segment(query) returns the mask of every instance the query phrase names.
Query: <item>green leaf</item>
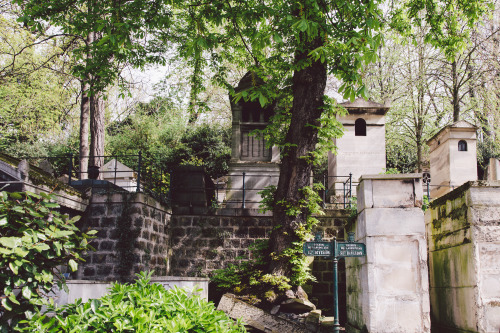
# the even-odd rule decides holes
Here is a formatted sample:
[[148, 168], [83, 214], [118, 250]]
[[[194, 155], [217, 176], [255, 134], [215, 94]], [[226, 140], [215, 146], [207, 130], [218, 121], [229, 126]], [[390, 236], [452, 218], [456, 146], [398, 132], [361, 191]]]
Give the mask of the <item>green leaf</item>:
[[259, 97], [259, 102], [261, 106], [261, 107], [265, 107], [266, 103], [267, 103], [267, 99], [264, 95], [260, 94]]
[[22, 195], [20, 193], [16, 192], [12, 192], [10, 193], [9, 194], [12, 199], [13, 199], [17, 200], [22, 199]]
[[78, 265], [75, 260], [71, 259], [68, 262], [69, 268], [70, 266], [71, 271], [75, 272], [77, 270], [78, 266]]
[[18, 270], [19, 266], [14, 262], [9, 262], [9, 267], [14, 274], [16, 275], [18, 274]]
[[8, 224], [8, 222], [7, 217], [4, 217], [0, 218], [0, 226]]
[[22, 242], [21, 238], [17, 237], [1, 237], [0, 240], [0, 244], [6, 247], [10, 248], [14, 248], [21, 245], [22, 243]]
[[24, 298], [29, 300], [30, 298], [31, 300], [32, 293], [31, 288], [28, 286], [24, 286], [22, 289], [22, 294]]
[[13, 310], [12, 303], [11, 305], [7, 298], [3, 298], [1, 301], [2, 306], [8, 311], [12, 311]]
[[50, 249], [50, 246], [45, 243], [40, 243], [36, 245], [35, 244], [34, 249], [39, 252], [46, 251]]

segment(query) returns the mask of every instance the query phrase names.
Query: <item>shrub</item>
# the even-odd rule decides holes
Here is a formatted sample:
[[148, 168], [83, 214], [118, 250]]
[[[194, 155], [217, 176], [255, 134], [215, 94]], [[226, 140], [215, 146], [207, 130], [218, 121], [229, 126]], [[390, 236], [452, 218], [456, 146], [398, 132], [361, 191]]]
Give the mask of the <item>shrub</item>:
[[50, 317], [45, 314], [37, 314], [22, 331], [27, 332], [134, 332], [140, 333], [145, 332], [151, 333], [158, 332], [221, 332], [228, 333], [245, 332], [244, 326], [239, 322], [234, 322], [221, 311], [217, 311], [213, 304], [183, 289], [175, 288], [168, 290], [158, 284], [149, 284], [151, 274], [142, 272], [138, 275], [139, 279], [133, 284], [114, 284], [111, 288], [110, 293], [101, 298], [83, 303], [80, 299], [73, 304], [66, 305], [60, 308], [52, 308], [48, 311], [54, 311], [55, 315]]
[[5, 332], [16, 326], [19, 320], [29, 317], [43, 305], [50, 303], [46, 296], [52, 289], [54, 285], [58, 284], [60, 288], [65, 288], [64, 279], [60, 276], [59, 267], [68, 265], [72, 271], [77, 270], [77, 261], [81, 259], [79, 253], [89, 249], [87, 240], [92, 232], [82, 234], [74, 224], [80, 217], [76, 217], [71, 219], [55, 210], [60, 206], [51, 201], [51, 196], [45, 194], [0, 192], [0, 297], [1, 301], [0, 312], [0, 331]]

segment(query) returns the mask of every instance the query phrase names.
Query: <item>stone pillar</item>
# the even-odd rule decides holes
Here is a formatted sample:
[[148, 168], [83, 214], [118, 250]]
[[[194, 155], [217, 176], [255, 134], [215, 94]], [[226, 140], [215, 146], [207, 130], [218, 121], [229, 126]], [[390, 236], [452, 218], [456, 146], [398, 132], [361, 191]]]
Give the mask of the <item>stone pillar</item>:
[[347, 302], [347, 332], [388, 333], [392, 332], [421, 333], [430, 332], [430, 319], [427, 256], [424, 217], [422, 209], [422, 189], [421, 174], [404, 174], [400, 175], [376, 175], [362, 176], [358, 188], [358, 219], [347, 226], [347, 230], [356, 232], [356, 241], [366, 243], [367, 256], [358, 258], [346, 258]]

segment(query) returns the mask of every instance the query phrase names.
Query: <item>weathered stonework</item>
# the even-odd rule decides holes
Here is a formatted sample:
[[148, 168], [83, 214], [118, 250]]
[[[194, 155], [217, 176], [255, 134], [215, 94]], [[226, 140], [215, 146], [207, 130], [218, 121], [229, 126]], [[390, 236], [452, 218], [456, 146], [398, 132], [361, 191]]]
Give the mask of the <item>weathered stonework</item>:
[[168, 270], [168, 250], [169, 246], [168, 231], [170, 215], [166, 209], [153, 199], [146, 195], [133, 193], [105, 194], [94, 194], [87, 210], [79, 225], [82, 230], [93, 229], [98, 231], [97, 236], [90, 244], [98, 251], [88, 253], [85, 257], [86, 262], [79, 265], [78, 271], [74, 274], [74, 278], [85, 280], [120, 281], [133, 279], [137, 273], [143, 270], [153, 270], [155, 276], [166, 275]]
[[[272, 216], [255, 214], [255, 210], [242, 210], [220, 209], [213, 216], [201, 215], [173, 215], [170, 228], [171, 250], [169, 275], [180, 276], [209, 276], [213, 270], [223, 268], [240, 262], [241, 258], [249, 258], [249, 248], [255, 241], [269, 237], [271, 230]], [[332, 312], [333, 294], [333, 262], [329, 260], [318, 257], [312, 263], [313, 274], [317, 277], [317, 282], [306, 288], [310, 298], [319, 308], [328, 309], [327, 313]], [[341, 239], [343, 238], [343, 228], [348, 216], [348, 211], [327, 211], [325, 216], [319, 217], [320, 223], [314, 231], [322, 231], [325, 238], [329, 240], [335, 236]], [[339, 288], [343, 296], [345, 294], [345, 279], [342, 270]], [[342, 323], [345, 317], [345, 312], [340, 314]], [[340, 298], [341, 304], [345, 304], [345, 298]]]
[[420, 174], [410, 174], [408, 175], [378, 175], [362, 176], [358, 191], [358, 217], [356, 222], [350, 225], [345, 229], [355, 232], [357, 242], [366, 243], [367, 256], [358, 258], [346, 258], [347, 300], [347, 332], [393, 333], [430, 333], [429, 296], [428, 287], [427, 252], [424, 219], [422, 209], [422, 188]]
[[434, 330], [441, 332], [467, 332], [498, 333], [500, 328], [500, 181], [489, 182], [477, 181], [467, 183], [433, 202], [425, 217], [429, 251], [430, 291], [432, 323]]

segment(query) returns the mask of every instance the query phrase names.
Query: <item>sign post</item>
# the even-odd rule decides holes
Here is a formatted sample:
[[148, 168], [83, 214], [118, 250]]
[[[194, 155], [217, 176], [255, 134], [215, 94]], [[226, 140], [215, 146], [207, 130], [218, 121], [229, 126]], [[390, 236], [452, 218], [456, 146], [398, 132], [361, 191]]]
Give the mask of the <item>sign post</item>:
[[338, 333], [340, 328], [338, 302], [338, 263], [339, 259], [347, 257], [361, 257], [366, 255], [366, 246], [362, 243], [355, 242], [354, 232], [349, 232], [347, 242], [337, 242], [335, 237], [332, 242], [327, 242], [322, 240], [321, 233], [316, 233], [314, 242], [305, 242], [303, 246], [303, 253], [307, 256], [317, 256], [332, 257], [333, 261], [333, 278], [334, 290], [333, 294], [334, 302], [334, 323], [333, 332]]

